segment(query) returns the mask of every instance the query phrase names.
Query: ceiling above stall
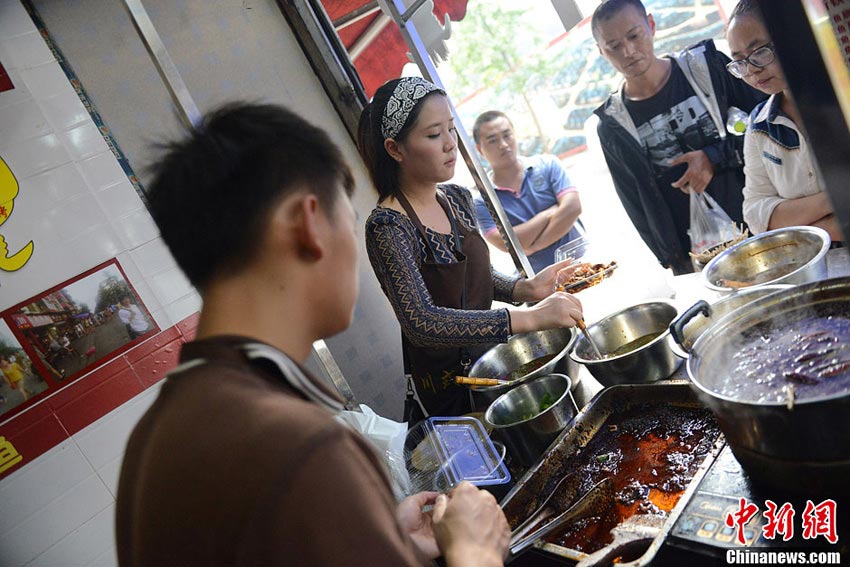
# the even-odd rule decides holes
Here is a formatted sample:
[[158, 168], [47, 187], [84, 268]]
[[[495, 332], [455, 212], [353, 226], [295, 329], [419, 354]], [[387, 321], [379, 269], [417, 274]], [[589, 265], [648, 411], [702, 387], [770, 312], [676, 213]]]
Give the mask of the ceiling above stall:
[[[379, 86], [389, 79], [399, 77], [405, 64], [409, 62], [407, 54], [408, 49], [400, 32], [389, 16], [382, 13], [376, 0], [320, 0], [349, 54], [360, 77], [368, 97], [372, 96]], [[438, 31], [448, 26], [448, 20], [461, 21], [466, 14], [467, 0], [433, 0], [434, 29]]]

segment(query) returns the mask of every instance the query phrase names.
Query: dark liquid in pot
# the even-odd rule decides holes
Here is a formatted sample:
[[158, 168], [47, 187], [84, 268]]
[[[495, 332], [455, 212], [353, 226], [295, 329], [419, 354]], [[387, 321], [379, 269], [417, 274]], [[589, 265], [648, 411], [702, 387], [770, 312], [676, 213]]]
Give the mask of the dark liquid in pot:
[[[828, 306], [818, 306], [806, 314], [769, 321], [755, 326], [743, 333], [743, 344], [731, 353], [732, 364], [728, 371], [721, 370], [711, 389], [723, 395], [743, 401], [760, 402], [789, 402], [789, 390], [793, 390], [793, 398], [798, 401], [850, 391], [850, 305], [833, 303]], [[714, 357], [722, 362], [725, 357]], [[709, 367], [700, 372], [710, 372]]]
[[620, 346], [614, 350], [603, 354], [603, 358], [609, 358], [627, 354], [644, 346], [652, 341], [663, 333], [663, 331], [659, 331], [653, 333], [647, 334], [625, 344]]
[[514, 370], [509, 374], [501, 377], [501, 379], [508, 380], [517, 380], [544, 366], [554, 358], [557, 353], [536, 358]]

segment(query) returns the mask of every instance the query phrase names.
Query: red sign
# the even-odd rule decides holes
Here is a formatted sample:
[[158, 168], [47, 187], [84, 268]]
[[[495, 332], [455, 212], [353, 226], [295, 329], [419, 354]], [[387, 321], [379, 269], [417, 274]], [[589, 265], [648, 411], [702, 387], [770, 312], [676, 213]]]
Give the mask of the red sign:
[[[837, 512], [837, 504], [833, 499], [828, 499], [816, 505], [812, 501], [807, 500], [805, 509], [801, 516], [802, 524], [802, 538], [809, 540], [822, 536], [831, 544], [837, 543], [838, 539], [836, 526]], [[766, 539], [773, 540], [777, 535], [781, 535], [784, 541], [789, 541], [794, 535], [793, 518], [796, 512], [790, 503], [784, 503], [781, 507], [770, 500], [766, 500], [766, 509], [763, 515], [767, 522], [763, 527], [763, 534]], [[740, 498], [737, 511], [727, 514], [725, 518], [725, 524], [729, 527], [737, 527], [737, 541], [742, 545], [746, 545], [746, 540], [744, 536], [744, 526], [758, 513], [759, 509], [757, 505], [749, 502], [744, 498]]]
[[47, 325], [51, 325], [55, 322], [54, 318], [48, 315], [32, 315], [34, 316], [23, 314], [12, 314], [11, 317], [13, 321], [19, 328], [24, 329], [35, 328]]
[[807, 500], [805, 509], [802, 515], [803, 525], [803, 537], [806, 539], [814, 539], [820, 535], [824, 536], [829, 543], [835, 544], [838, 540], [836, 529], [837, 506], [834, 500], [828, 499], [815, 506], [810, 500]]
[[0, 62], [0, 92], [14, 89], [14, 86], [8, 74], [2, 64]]
[[786, 502], [780, 508], [771, 500], [767, 499], [766, 504], [767, 508], [763, 514], [767, 522], [763, 529], [763, 534], [766, 539], [772, 540], [778, 535], [782, 535], [783, 541], [788, 541], [793, 538], [794, 530], [793, 519], [795, 512], [792, 505]]
[[750, 503], [744, 498], [739, 498], [739, 510], [727, 515], [725, 519], [725, 525], [731, 528], [737, 526], [737, 540], [741, 545], [745, 545], [746, 541], [744, 533], [744, 526], [757, 514], [759, 510], [757, 505]]

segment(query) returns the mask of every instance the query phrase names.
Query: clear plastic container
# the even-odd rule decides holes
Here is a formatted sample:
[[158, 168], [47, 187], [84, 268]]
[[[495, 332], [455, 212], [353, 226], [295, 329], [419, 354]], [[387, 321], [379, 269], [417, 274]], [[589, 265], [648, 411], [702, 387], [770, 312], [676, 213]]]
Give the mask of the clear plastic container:
[[555, 252], [555, 261], [558, 262], [571, 258], [575, 261], [579, 261], [587, 254], [590, 242], [585, 236], [580, 236], [557, 248]]
[[431, 491], [447, 492], [463, 481], [468, 481], [477, 486], [508, 484], [511, 478], [504, 462], [504, 449], [498, 450], [487, 434], [481, 422], [473, 417], [431, 417], [410, 430], [405, 445], [405, 461], [410, 480], [410, 492]]

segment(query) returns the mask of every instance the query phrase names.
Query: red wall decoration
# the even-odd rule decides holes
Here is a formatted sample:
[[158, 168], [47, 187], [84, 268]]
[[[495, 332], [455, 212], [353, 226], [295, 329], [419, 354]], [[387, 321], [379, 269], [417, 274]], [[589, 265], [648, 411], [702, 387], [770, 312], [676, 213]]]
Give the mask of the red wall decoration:
[[8, 74], [0, 61], [0, 92], [14, 89], [14, 86]]
[[0, 313], [0, 419], [9, 417], [65, 386], [158, 332], [159, 328], [127, 279], [118, 261], [113, 259]]

